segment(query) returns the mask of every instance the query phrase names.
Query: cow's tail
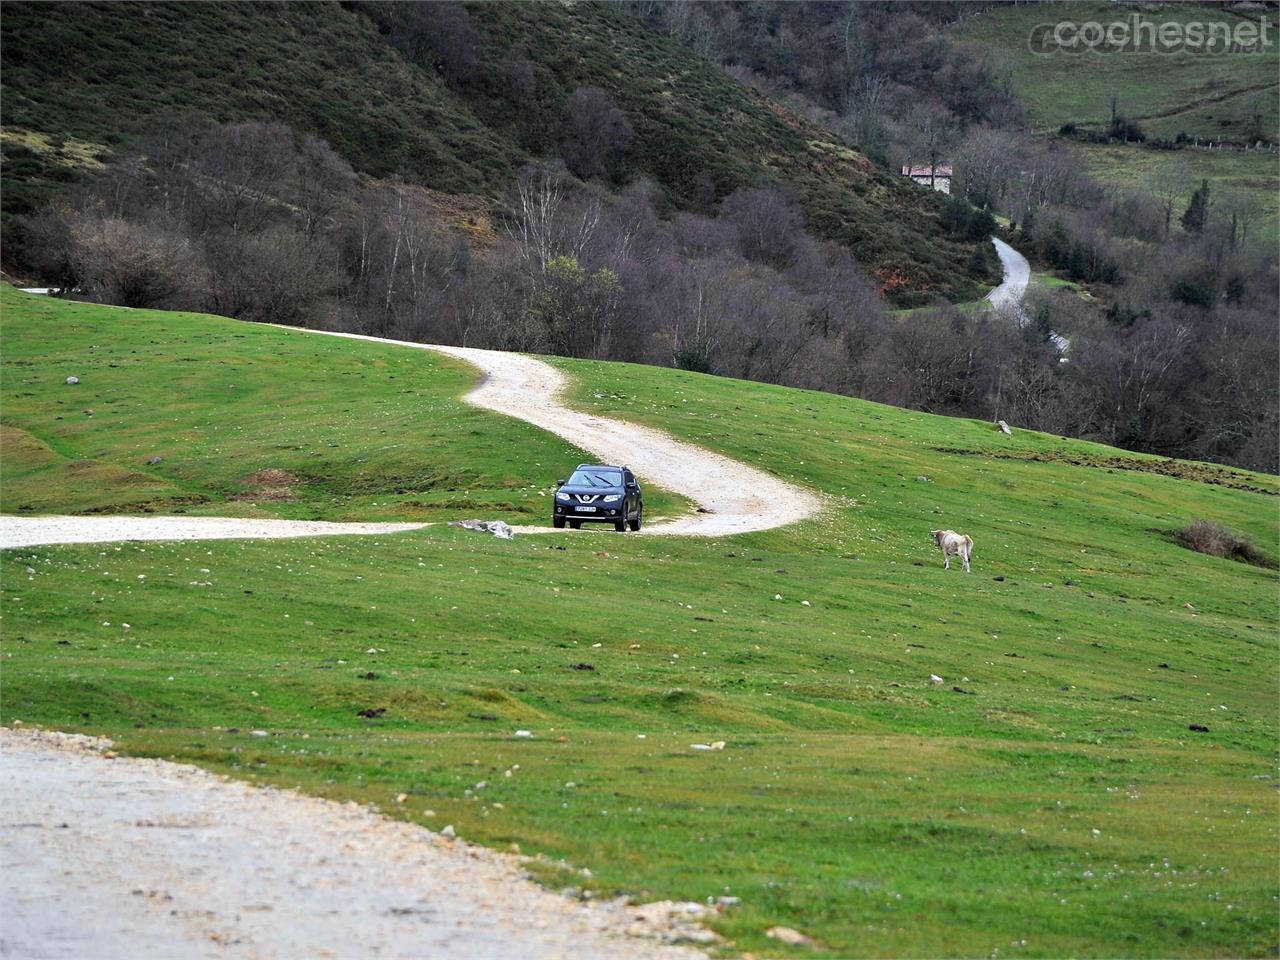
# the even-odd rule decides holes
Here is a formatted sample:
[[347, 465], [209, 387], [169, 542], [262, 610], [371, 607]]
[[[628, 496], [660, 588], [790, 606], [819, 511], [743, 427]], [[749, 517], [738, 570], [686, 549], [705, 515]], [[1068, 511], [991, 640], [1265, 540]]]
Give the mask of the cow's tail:
[[963, 538], [966, 545], [966, 550], [971, 553], [973, 546], [973, 539], [967, 535]]

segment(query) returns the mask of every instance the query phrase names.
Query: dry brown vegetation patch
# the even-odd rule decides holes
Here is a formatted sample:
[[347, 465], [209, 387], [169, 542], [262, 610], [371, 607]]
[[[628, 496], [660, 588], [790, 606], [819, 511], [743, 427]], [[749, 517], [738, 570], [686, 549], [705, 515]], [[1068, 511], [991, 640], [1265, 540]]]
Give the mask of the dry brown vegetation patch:
[[267, 468], [246, 475], [242, 481], [249, 489], [232, 498], [238, 501], [262, 501], [285, 502], [293, 501], [298, 498], [291, 486], [299, 482], [296, 476], [286, 471], [276, 468]]

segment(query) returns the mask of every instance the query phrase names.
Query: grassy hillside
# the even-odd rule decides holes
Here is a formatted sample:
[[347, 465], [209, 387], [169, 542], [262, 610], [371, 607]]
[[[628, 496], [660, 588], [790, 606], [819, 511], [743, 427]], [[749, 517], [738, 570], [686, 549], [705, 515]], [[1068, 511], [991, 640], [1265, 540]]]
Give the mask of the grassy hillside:
[[[107, 157], [165, 117], [192, 113], [215, 120], [275, 119], [324, 137], [361, 172], [378, 177], [403, 172], [438, 190], [498, 198], [523, 163], [555, 152], [566, 101], [576, 86], [603, 87], [627, 112], [636, 135], [621, 178], [650, 177], [674, 207], [700, 207], [761, 180], [788, 184], [800, 199], [811, 231], [850, 246], [895, 300], [924, 302], [937, 295], [966, 301], [999, 276], [995, 265], [971, 259], [976, 245], [950, 240], [939, 222], [940, 202], [933, 194], [872, 165], [864, 156], [803, 123], [673, 42], [603, 4], [475, 4], [468, 8], [482, 39], [477, 76], [465, 84], [446, 85], [433, 66], [413, 63], [381, 35], [364, 12], [328, 3], [253, 4], [7, 3], [3, 20], [5, 212], [25, 213], [45, 202], [88, 161]], [[537, 79], [532, 103], [512, 103], [505, 90], [503, 60], [514, 41], [524, 46]]]
[[[1196, 515], [1230, 524], [1277, 558], [1276, 478], [1141, 457], [1115, 450], [825, 395], [652, 368], [557, 361], [576, 378], [581, 408], [641, 420], [812, 486], [828, 500], [816, 523], [714, 542], [587, 532], [499, 541], [440, 526], [404, 536], [298, 541], [31, 548], [1, 554], [4, 672], [0, 718], [113, 735], [130, 752], [193, 761], [237, 776], [380, 805], [388, 813], [545, 858], [534, 867], [549, 883], [654, 897], [741, 896], [714, 926], [743, 952], [790, 955], [762, 932], [778, 922], [808, 932], [821, 946], [803, 955], [1210, 956], [1261, 954], [1275, 945], [1276, 572], [1184, 551], [1166, 533]], [[27, 469], [47, 469], [40, 511], [139, 505], [121, 493], [95, 498], [57, 472], [88, 461], [108, 488], [123, 474], [144, 473], [161, 491], [202, 492], [206, 511], [318, 516], [524, 515], [522, 486], [541, 488], [581, 453], [521, 425], [460, 407], [466, 371], [431, 355], [196, 316], [110, 309], [0, 291], [5, 442], [0, 478], [6, 513]], [[229, 501], [241, 472], [274, 467], [310, 477], [297, 503]], [[974, 574], [943, 571], [927, 530], [940, 524], [968, 531], [976, 541]], [[9, 435], [59, 462], [14, 466]], [[439, 475], [469, 499], [424, 506]], [[725, 739], [723, 753], [689, 748]]]

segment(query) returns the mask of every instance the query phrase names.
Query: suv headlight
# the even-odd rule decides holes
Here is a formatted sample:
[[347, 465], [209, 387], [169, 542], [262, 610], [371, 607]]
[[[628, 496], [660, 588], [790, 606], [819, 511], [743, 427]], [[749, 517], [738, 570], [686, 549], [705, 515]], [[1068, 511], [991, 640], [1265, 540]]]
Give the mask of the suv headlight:
[[615, 494], [611, 495], [606, 495], [602, 497], [602, 502], [609, 503], [616, 502], [621, 499], [621, 495]]
[[555, 496], [557, 500], [562, 501], [570, 501], [571, 498], [569, 494], [561, 492], [557, 492]]

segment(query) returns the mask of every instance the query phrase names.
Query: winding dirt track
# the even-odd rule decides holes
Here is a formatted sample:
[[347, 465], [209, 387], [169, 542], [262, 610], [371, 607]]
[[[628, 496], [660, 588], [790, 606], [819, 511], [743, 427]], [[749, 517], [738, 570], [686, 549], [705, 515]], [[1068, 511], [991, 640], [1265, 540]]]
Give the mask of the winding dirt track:
[[[762, 471], [643, 426], [577, 412], [564, 405], [561, 398], [568, 384], [563, 374], [534, 357], [508, 352], [430, 345], [350, 334], [282, 328], [292, 332], [334, 336], [439, 352], [478, 367], [485, 377], [464, 399], [474, 405], [529, 422], [580, 447], [603, 462], [626, 464], [643, 480], [691, 499], [699, 508], [696, 514], [645, 526], [640, 533], [648, 535], [722, 536], [769, 529], [807, 519], [817, 513], [821, 503], [814, 494]], [[0, 548], [51, 544], [149, 540], [239, 539], [393, 533], [420, 528], [424, 524], [346, 524], [268, 519], [160, 517], [149, 516], [83, 517], [50, 516], [32, 517], [0, 516]], [[551, 527], [516, 527], [520, 533], [551, 533]]]
[[1015, 311], [1020, 321], [1022, 313], [1021, 303], [1030, 280], [1030, 265], [1024, 256], [999, 238], [991, 237], [1003, 268], [1003, 281], [986, 296], [996, 309], [1009, 309]]
[[[331, 335], [430, 350], [460, 359], [478, 368], [485, 377], [465, 398], [470, 404], [529, 422], [584, 449], [605, 463], [627, 464], [642, 480], [684, 496], [699, 506], [698, 514], [642, 527], [642, 534], [665, 535], [722, 536], [770, 529], [806, 519], [817, 513], [821, 505], [816, 495], [765, 472], [643, 426], [574, 411], [563, 404], [562, 397], [568, 385], [565, 377], [550, 365], [527, 355], [471, 348], [428, 345], [335, 333]], [[545, 527], [519, 527], [520, 532], [549, 532]]]

